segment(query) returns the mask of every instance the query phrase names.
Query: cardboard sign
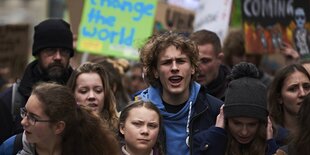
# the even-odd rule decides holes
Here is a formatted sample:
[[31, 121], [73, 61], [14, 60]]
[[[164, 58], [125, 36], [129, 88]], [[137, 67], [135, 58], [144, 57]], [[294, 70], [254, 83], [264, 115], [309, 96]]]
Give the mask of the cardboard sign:
[[193, 30], [193, 23], [195, 16], [194, 12], [185, 9], [180, 7], [168, 4], [159, 1], [156, 14], [155, 21], [154, 33], [163, 32], [169, 30], [173, 31], [180, 32], [187, 34], [191, 33]]
[[123, 0], [121, 1], [117, 0], [113, 1], [99, 0], [90, 0], [84, 1], [84, 5], [82, 19], [79, 28], [77, 48], [80, 51], [103, 55], [126, 58], [135, 60], [138, 59], [138, 55], [137, 48], [143, 44], [146, 38], [152, 34], [157, 0]]
[[199, 8], [199, 4], [200, 0], [166, 0], [167, 3], [173, 5], [179, 6], [188, 10], [194, 11], [198, 9]]
[[[309, 29], [310, 31], [309, 14], [309, 2], [307, 1], [281, 0], [277, 1], [267, 0], [241, 0], [242, 8], [243, 26], [245, 37], [246, 51], [249, 53], [256, 53], [260, 54], [267, 53], [273, 53], [280, 50], [286, 44], [290, 44], [294, 46], [299, 51], [301, 56], [309, 53], [309, 48], [310, 36]], [[302, 35], [298, 35], [297, 32], [302, 32]], [[298, 19], [302, 19], [300, 24], [299, 22]]]
[[7, 75], [6, 75], [9, 79], [13, 79], [20, 78], [26, 65], [28, 61], [29, 51], [29, 25], [3, 25], [1, 26], [0, 27], [0, 58], [1, 66], [2, 68], [6, 68], [8, 67], [11, 72]]
[[78, 33], [78, 28], [81, 20], [82, 12], [83, 8], [84, 0], [66, 0], [66, 2], [68, 10], [70, 23], [72, 30], [73, 34], [77, 35]]
[[204, 29], [212, 31], [216, 33], [219, 37], [222, 43], [226, 36], [228, 32], [230, 16], [232, 3], [232, 0], [215, 0], [217, 1], [212, 0], [209, 0], [205, 1], [200, 1], [200, 6], [199, 10], [196, 10], [196, 15], [194, 23], [194, 29], [195, 31]]

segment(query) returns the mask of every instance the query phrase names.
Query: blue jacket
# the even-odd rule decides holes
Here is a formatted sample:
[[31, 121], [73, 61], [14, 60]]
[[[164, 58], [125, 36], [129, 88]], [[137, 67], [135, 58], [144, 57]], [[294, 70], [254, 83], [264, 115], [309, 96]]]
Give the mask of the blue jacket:
[[[199, 149], [195, 149], [194, 155], [225, 155], [227, 144], [228, 139], [226, 130], [218, 127], [213, 126], [206, 131], [200, 133], [194, 136], [193, 141], [194, 145], [200, 145]], [[275, 154], [278, 147], [275, 140], [273, 139], [269, 139], [271, 140], [267, 140], [267, 146], [266, 155], [271, 155]]]
[[14, 143], [16, 136], [17, 135], [15, 135], [11, 137], [5, 141], [0, 145], [0, 155], [13, 155]]
[[[142, 92], [138, 97], [140, 99], [150, 101], [157, 106], [161, 113], [163, 117], [165, 130], [164, 129], [165, 141], [165, 148], [167, 155], [174, 154], [180, 154], [184, 155], [193, 154], [192, 151], [201, 145], [194, 145], [192, 142], [192, 137], [202, 131], [206, 130], [210, 127], [215, 124], [216, 118], [219, 112], [220, 107], [223, 103], [222, 101], [208, 94], [206, 89], [195, 82], [192, 82], [190, 89], [190, 96], [187, 102], [183, 108], [178, 113], [174, 114], [167, 112], [163, 104], [161, 96], [161, 92], [160, 88], [156, 88], [151, 86]], [[189, 129], [188, 134], [186, 130], [187, 126], [188, 115], [191, 104], [192, 106], [190, 116], [190, 120], [188, 125]], [[186, 143], [187, 135], [189, 138], [189, 149]]]
[[34, 144], [30, 144], [27, 140], [25, 136], [25, 134], [24, 132], [16, 135], [14, 135], [12, 136], [5, 141], [0, 145], [0, 155], [37, 155], [36, 151], [35, 150], [35, 146]]

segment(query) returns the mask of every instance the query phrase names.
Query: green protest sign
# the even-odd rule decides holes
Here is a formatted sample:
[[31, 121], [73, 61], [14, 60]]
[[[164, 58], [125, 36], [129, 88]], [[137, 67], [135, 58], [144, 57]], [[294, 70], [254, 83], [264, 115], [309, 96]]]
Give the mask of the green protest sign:
[[151, 35], [153, 31], [154, 19], [157, 4], [157, 0], [88, 0], [84, 2], [82, 18], [79, 28], [79, 32], [77, 46], [78, 51], [86, 52], [103, 55], [133, 59], [138, 59], [137, 48], [142, 45], [144, 40]]

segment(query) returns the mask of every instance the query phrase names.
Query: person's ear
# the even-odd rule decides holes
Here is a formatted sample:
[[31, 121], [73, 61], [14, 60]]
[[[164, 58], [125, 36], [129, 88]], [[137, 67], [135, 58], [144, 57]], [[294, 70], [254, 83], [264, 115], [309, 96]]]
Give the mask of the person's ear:
[[158, 79], [159, 78], [159, 74], [158, 74], [157, 70], [153, 70], [155, 71], [153, 73], [155, 78]]
[[122, 123], [120, 123], [120, 128], [119, 126], [120, 133], [124, 135], [124, 124]]
[[193, 67], [191, 67], [191, 75], [194, 75], [195, 73], [195, 68]]
[[60, 121], [56, 123], [55, 122], [54, 131], [56, 135], [58, 135], [62, 133], [64, 131], [65, 127], [66, 126], [64, 121]]
[[223, 52], [222, 51], [218, 54], [217, 58], [222, 62], [224, 62], [224, 56], [225, 56]]

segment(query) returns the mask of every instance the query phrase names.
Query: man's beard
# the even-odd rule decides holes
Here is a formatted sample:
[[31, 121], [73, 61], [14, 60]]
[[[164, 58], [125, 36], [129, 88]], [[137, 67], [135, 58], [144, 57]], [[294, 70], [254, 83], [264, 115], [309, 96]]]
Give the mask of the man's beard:
[[53, 81], [58, 83], [61, 84], [65, 84], [67, 79], [68, 74], [69, 75], [67, 67], [64, 67], [64, 65], [58, 62], [53, 62], [55, 63], [49, 64], [47, 68], [43, 69], [43, 73], [45, 77], [47, 77], [49, 81]]

